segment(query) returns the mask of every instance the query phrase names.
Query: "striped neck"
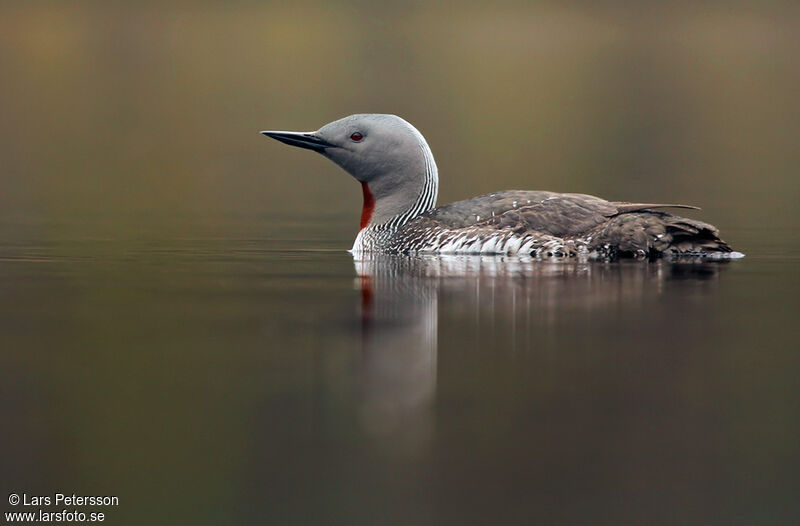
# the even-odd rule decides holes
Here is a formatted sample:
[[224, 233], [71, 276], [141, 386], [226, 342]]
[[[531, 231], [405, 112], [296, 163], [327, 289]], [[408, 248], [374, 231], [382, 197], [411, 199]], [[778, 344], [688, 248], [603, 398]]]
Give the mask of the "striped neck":
[[[361, 218], [361, 228], [350, 251], [354, 253], [380, 251], [386, 248], [392, 235], [404, 225], [418, 216], [434, 208], [438, 194], [438, 170], [431, 151], [427, 143], [419, 132], [414, 130], [418, 137], [420, 153], [424, 161], [424, 174], [416, 174], [415, 178], [422, 177], [422, 185], [416, 197], [405, 210], [379, 223], [372, 221], [372, 216], [375, 209], [375, 199], [368, 183], [362, 182], [363, 196], [364, 200]], [[408, 174], [402, 174], [397, 177], [408, 177]]]

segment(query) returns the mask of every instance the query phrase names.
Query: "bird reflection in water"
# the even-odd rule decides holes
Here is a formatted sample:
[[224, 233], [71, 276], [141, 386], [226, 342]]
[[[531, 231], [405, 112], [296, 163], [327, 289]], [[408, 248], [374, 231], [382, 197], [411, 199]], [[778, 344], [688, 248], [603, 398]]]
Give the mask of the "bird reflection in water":
[[375, 254], [368, 258], [359, 258], [354, 261], [358, 286], [361, 290], [361, 311], [363, 358], [363, 398], [362, 413], [364, 426], [373, 434], [391, 436], [396, 444], [404, 444], [411, 448], [426, 443], [431, 435], [433, 419], [432, 415], [436, 384], [438, 322], [438, 276], [428, 274], [422, 259]]
[[[459, 335], [464, 341], [488, 328], [506, 330], [501, 345], [524, 351], [540, 350], [550, 342], [562, 348], [564, 325], [558, 321], [568, 316], [571, 327], [583, 315], [589, 324], [602, 313], [625, 312], [626, 305], [635, 311], [669, 303], [673, 309], [686, 299], [686, 294], [700, 294], [717, 280], [726, 263], [696, 260], [596, 262], [565, 260], [546, 261], [520, 257], [480, 256], [407, 256], [376, 254], [362, 254], [355, 258], [356, 286], [361, 290], [361, 316], [363, 351], [361, 416], [366, 430], [375, 436], [391, 438], [392, 447], [404, 446], [413, 450], [424, 446], [432, 438], [437, 380], [437, 356], [440, 312], [447, 319], [467, 326], [472, 333]], [[503, 352], [508, 349], [483, 347], [487, 353]]]

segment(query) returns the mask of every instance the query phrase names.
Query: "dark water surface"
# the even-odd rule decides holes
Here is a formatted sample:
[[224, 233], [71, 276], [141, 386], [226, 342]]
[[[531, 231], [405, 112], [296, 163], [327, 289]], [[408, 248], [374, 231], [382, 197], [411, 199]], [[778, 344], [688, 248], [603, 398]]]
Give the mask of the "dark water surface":
[[[103, 508], [107, 525], [531, 525], [800, 525], [800, 323], [800, 148], [800, 1], [751, 2], [405, 2], [240, 0], [184, 2], [4, 1], [0, 3], [0, 503], [0, 512], [30, 509], [6, 503], [9, 493], [117, 495], [120, 506]], [[347, 114], [396, 113], [415, 125], [428, 140], [439, 168], [439, 205], [509, 188], [586, 193], [617, 201], [690, 204], [704, 209], [684, 213], [720, 227], [723, 238], [748, 257], [728, 263], [547, 263], [497, 258], [388, 258], [357, 262], [348, 254], [362, 202], [359, 185], [325, 158], [266, 139], [260, 129], [311, 130]]]
[[119, 495], [121, 506], [106, 509], [109, 524], [791, 524], [799, 518], [797, 483], [800, 394], [797, 377], [798, 244], [781, 245], [758, 229], [729, 233], [746, 245], [747, 258], [727, 263], [679, 262], [553, 263], [495, 257], [386, 257], [357, 262], [342, 248], [348, 241], [311, 237], [309, 224], [271, 224], [263, 232], [283, 232], [283, 236], [237, 237], [210, 230], [189, 238], [144, 231], [128, 238], [63, 236], [57, 241], [36, 239], [34, 228], [18, 224], [0, 241], [2, 436], [3, 491], [44, 495], [55, 491]]

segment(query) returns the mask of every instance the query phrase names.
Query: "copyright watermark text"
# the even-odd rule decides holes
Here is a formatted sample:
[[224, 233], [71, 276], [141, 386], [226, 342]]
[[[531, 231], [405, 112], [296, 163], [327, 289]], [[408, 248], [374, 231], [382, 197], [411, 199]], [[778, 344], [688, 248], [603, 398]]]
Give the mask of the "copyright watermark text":
[[[8, 511], [4, 513], [5, 523], [30, 522], [103, 522], [106, 518], [106, 510], [100, 511], [93, 508], [117, 507], [120, 499], [116, 496], [89, 496], [61, 493], [55, 493], [51, 495], [39, 495], [11, 493], [8, 497], [8, 505], [27, 508], [23, 511]], [[43, 509], [47, 507], [58, 508], [54, 510]], [[91, 508], [93, 509], [86, 510], [80, 508]]]

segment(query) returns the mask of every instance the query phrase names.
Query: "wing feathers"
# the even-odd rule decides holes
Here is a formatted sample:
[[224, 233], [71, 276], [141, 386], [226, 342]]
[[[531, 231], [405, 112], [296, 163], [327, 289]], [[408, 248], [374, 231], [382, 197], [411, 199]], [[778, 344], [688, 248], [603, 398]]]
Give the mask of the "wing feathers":
[[[499, 238], [520, 239], [519, 248], [523, 251], [552, 244], [582, 244], [592, 251], [618, 255], [690, 254], [731, 251], [730, 246], [719, 238], [717, 228], [697, 220], [672, 215], [655, 209], [670, 208], [700, 210], [695, 206], [679, 204], [611, 202], [586, 194], [559, 194], [551, 192], [505, 191], [447, 205], [427, 212], [418, 219], [417, 227], [422, 227], [425, 232], [435, 232], [439, 243], [447, 244], [449, 240], [462, 236], [487, 250]], [[416, 237], [411, 228], [407, 234], [411, 237]]]
[[627, 213], [660, 208], [675, 208], [697, 210], [701, 210], [701, 208], [692, 205], [674, 204], [657, 204], [639, 203], [617, 202], [610, 203], [617, 208], [619, 214]]

